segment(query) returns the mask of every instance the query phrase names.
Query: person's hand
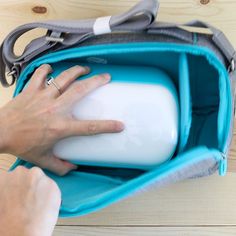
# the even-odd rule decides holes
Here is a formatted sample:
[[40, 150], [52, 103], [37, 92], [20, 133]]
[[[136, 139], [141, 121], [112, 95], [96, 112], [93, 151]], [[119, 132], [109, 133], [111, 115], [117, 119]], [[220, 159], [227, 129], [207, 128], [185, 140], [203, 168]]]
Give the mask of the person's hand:
[[78, 135], [92, 135], [102, 133], [119, 132], [123, 130], [123, 123], [112, 120], [97, 120], [92, 121], [84, 120], [76, 120], [73, 116], [71, 112], [74, 103], [84, 97], [85, 95], [99, 87], [108, 83], [111, 75], [107, 74], [98, 75], [81, 81], [75, 81], [78, 77], [89, 73], [89, 68], [79, 66], [75, 66], [63, 72], [55, 78], [55, 82], [60, 86], [62, 94], [61, 95], [54, 85], [45, 86], [45, 82], [48, 75], [52, 70], [51, 65], [44, 64], [35, 71], [26, 89], [2, 108], [0, 110], [0, 152], [10, 153], [43, 168], [47, 169], [59, 175], [64, 175], [77, 166], [66, 161], [58, 159], [52, 152], [52, 146], [61, 139], [66, 137]]
[[61, 193], [56, 183], [44, 174], [40, 168], [34, 167], [29, 170], [19, 165], [14, 171], [8, 172], [0, 171], [0, 187], [1, 191], [0, 204], [0, 235], [5, 236], [51, 236], [58, 217], [60, 204], [61, 204]]

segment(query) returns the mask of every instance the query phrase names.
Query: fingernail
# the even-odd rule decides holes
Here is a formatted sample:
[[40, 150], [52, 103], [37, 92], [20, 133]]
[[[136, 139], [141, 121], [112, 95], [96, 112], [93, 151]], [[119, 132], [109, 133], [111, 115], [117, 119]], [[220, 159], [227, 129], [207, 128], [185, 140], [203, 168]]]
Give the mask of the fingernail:
[[111, 77], [110, 74], [106, 73], [99, 75], [101, 76], [103, 81], [106, 82], [110, 81]]
[[76, 170], [78, 166], [70, 162], [66, 161], [64, 161], [64, 165], [65, 165], [69, 168], [71, 169], [69, 170]]
[[70, 170], [75, 170], [79, 167], [77, 165], [73, 165], [72, 169]]
[[87, 66], [83, 67], [85, 68], [87, 74], [88, 73], [91, 71], [90, 67]]
[[121, 131], [124, 130], [125, 126], [122, 122], [118, 122], [117, 125], [117, 131]]

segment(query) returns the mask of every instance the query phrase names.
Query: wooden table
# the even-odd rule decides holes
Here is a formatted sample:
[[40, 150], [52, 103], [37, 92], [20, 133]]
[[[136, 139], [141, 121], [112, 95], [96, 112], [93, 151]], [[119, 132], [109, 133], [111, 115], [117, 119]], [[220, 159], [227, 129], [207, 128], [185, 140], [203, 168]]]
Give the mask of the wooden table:
[[[84, 217], [65, 220], [59, 220], [54, 235], [140, 235], [160, 235], [164, 236], [181, 235], [202, 235], [207, 236], [236, 235], [236, 172], [236, 142], [233, 141], [232, 149], [229, 162], [229, 173], [223, 178], [216, 175], [206, 178], [195, 180], [190, 180], [166, 187], [160, 190], [154, 189], [147, 191], [144, 190], [138, 194], [99, 212]], [[38, 20], [68, 18], [69, 19], [89, 18], [119, 13], [124, 11], [137, 2], [137, 0], [129, 0], [125, 1], [121, 0], [69, 0], [65, 1], [59, 0], [47, 0], [35, 1], [23, 0], [19, 1], [15, 0], [0, 0], [0, 42], [5, 36], [5, 35], [18, 25], [24, 23]], [[222, 29], [236, 47], [236, 1], [229, 0], [162, 0], [158, 20], [165, 21], [185, 22], [196, 18], [207, 21]], [[40, 30], [36, 31], [34, 30], [18, 42], [16, 52], [20, 53], [27, 41], [31, 38], [42, 33]], [[6, 89], [0, 88], [0, 106], [6, 103], [12, 96], [13, 88]], [[0, 165], [2, 169], [8, 169], [11, 164], [14, 160], [14, 156], [4, 155], [0, 155]]]

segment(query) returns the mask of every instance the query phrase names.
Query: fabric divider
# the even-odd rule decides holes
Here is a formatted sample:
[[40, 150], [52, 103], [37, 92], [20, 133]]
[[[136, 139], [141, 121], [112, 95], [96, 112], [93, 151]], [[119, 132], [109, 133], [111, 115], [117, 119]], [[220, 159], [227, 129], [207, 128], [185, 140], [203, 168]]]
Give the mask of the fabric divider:
[[184, 149], [187, 143], [190, 131], [191, 125], [192, 116], [192, 112], [190, 89], [189, 74], [188, 59], [186, 53], [181, 53], [179, 59], [179, 93], [180, 113], [180, 130], [178, 152], [182, 152]]

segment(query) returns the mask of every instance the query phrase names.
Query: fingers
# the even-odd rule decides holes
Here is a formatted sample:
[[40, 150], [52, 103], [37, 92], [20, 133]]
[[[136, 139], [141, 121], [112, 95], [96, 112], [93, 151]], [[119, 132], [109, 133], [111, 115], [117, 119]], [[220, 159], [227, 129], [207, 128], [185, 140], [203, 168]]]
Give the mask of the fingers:
[[60, 176], [62, 176], [66, 174], [72, 170], [78, 169], [77, 168], [77, 166], [71, 163], [64, 160], [62, 160], [58, 158], [52, 154], [47, 154], [49, 155], [44, 156], [41, 158], [39, 163], [33, 163], [39, 166], [44, 169], [46, 169]]
[[[83, 75], [88, 74], [90, 71], [89, 67], [84, 67], [77, 65], [76, 65], [64, 71], [55, 78], [55, 82], [59, 87], [62, 93], [66, 90], [71, 83], [79, 77]], [[47, 90], [50, 96], [57, 97], [60, 95], [60, 94], [56, 87], [52, 85], [51, 85], [49, 86], [48, 86]]]
[[80, 81], [74, 82], [58, 99], [58, 103], [60, 103], [62, 105], [71, 106], [77, 101], [78, 101], [89, 93], [97, 88], [106, 84], [110, 81], [111, 77], [109, 74], [105, 73], [106, 74], [102, 74], [94, 76], [93, 76], [90, 78]]
[[29, 169], [29, 170], [31, 174], [35, 176], [40, 177], [46, 176], [43, 171], [43, 170], [38, 167], [35, 166]]
[[48, 64], [44, 64], [42, 65], [36, 69], [32, 76], [27, 88], [25, 89], [28, 90], [34, 91], [38, 90], [46, 88], [45, 87], [45, 81], [48, 75], [48, 74], [52, 72], [52, 67]]
[[115, 133], [120, 132], [124, 129], [124, 125], [122, 122], [114, 120], [80, 120], [76, 120], [74, 119], [69, 122], [67, 122], [67, 125], [62, 133], [62, 138], [79, 135], [80, 136], [94, 135], [104, 133]]
[[[46, 175], [42, 169], [36, 166], [31, 167], [33, 168], [27, 169], [28, 178], [31, 178], [31, 183], [35, 186], [36, 184], [43, 183], [43, 189], [49, 188], [48, 189], [48, 191], [52, 191], [54, 194], [53, 202], [54, 204], [59, 206], [60, 204], [61, 196], [61, 192], [58, 186], [55, 181], [50, 178]], [[57, 204], [55, 204], [56, 202], [56, 198], [58, 198]]]
[[22, 166], [17, 167], [13, 172], [16, 173], [16, 172], [23, 173], [23, 172], [27, 174], [28, 173], [32, 174], [35, 178], [39, 179], [39, 180], [46, 176], [42, 169], [38, 168], [40, 167], [44, 169], [48, 170], [60, 176], [62, 176], [73, 170], [77, 169], [77, 165], [75, 165], [69, 162], [59, 159], [55, 156], [53, 154], [49, 154], [49, 155], [42, 157], [38, 163], [34, 162], [33, 164], [38, 165], [29, 169]]

